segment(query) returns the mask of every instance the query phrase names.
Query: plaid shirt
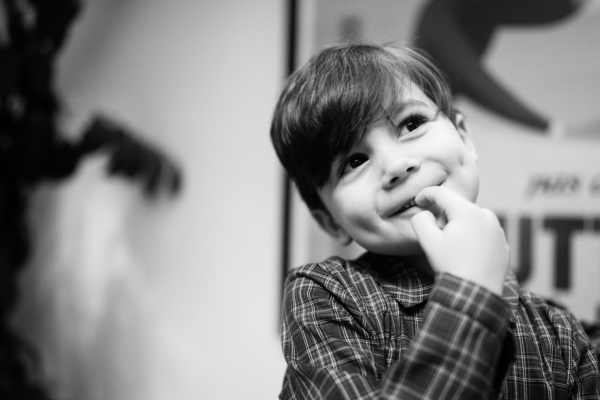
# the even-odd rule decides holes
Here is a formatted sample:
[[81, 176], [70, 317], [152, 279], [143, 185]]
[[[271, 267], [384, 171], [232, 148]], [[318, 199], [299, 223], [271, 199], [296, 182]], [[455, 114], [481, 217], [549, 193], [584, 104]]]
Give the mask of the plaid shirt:
[[570, 313], [519, 287], [514, 275], [508, 274], [502, 299], [483, 288], [449, 274], [440, 274], [434, 281], [396, 259], [368, 253], [356, 260], [348, 261], [335, 257], [318, 264], [311, 264], [293, 270], [286, 283], [282, 335], [283, 352], [288, 364], [280, 399], [499, 399], [600, 399], [598, 363], [593, 349], [579, 324]]

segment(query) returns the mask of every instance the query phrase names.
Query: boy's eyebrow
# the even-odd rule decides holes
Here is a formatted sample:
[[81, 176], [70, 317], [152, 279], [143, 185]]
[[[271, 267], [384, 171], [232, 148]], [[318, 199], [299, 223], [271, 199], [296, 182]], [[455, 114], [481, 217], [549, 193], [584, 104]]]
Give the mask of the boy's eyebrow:
[[409, 99], [405, 101], [400, 101], [394, 104], [393, 111], [395, 113], [401, 112], [405, 109], [412, 106], [424, 106], [429, 107], [429, 104], [428, 104], [423, 101], [416, 99]]

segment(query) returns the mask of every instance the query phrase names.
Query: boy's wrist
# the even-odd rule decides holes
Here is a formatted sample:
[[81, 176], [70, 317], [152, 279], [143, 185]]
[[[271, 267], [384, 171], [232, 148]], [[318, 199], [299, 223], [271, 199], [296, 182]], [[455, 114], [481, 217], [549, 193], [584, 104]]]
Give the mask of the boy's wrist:
[[462, 313], [466, 314], [479, 321], [484, 325], [492, 332], [505, 332], [509, 325], [510, 313], [510, 307], [506, 301], [498, 294], [476, 283], [447, 272], [437, 273], [435, 289], [431, 292], [430, 301], [435, 302], [454, 309]]

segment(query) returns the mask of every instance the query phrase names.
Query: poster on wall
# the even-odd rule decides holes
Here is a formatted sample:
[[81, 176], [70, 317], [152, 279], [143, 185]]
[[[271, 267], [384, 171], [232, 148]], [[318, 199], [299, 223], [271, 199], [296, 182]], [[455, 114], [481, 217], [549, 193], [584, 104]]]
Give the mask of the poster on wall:
[[[465, 114], [468, 128], [477, 148], [481, 185], [478, 203], [496, 213], [504, 227], [511, 249], [511, 264], [521, 283], [547, 298], [568, 307], [582, 320], [597, 321], [600, 317], [600, 107], [600, 53], [596, 50], [600, 39], [600, 2], [574, 2], [558, 1], [546, 2], [539, 8], [539, 1], [504, 2], [500, 1], [477, 2], [481, 8], [469, 7], [446, 9], [462, 2], [408, 0], [299, 0], [298, 64], [302, 64], [315, 52], [330, 45], [348, 42], [394, 43], [416, 47], [427, 52], [449, 78], [456, 96], [457, 107]], [[297, 193], [292, 191], [290, 267], [318, 261], [335, 254], [353, 258], [364, 250], [356, 245], [341, 248], [317, 227]]]

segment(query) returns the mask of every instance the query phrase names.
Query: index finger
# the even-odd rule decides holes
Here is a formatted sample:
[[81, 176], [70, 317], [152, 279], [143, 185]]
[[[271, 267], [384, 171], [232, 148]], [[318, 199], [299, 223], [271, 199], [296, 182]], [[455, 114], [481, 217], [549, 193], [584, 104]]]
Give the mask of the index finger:
[[450, 189], [438, 186], [424, 188], [416, 197], [415, 201], [417, 205], [422, 208], [427, 208], [434, 205], [440, 208], [446, 215], [448, 219], [451, 219], [467, 207], [473, 206], [473, 203]]

